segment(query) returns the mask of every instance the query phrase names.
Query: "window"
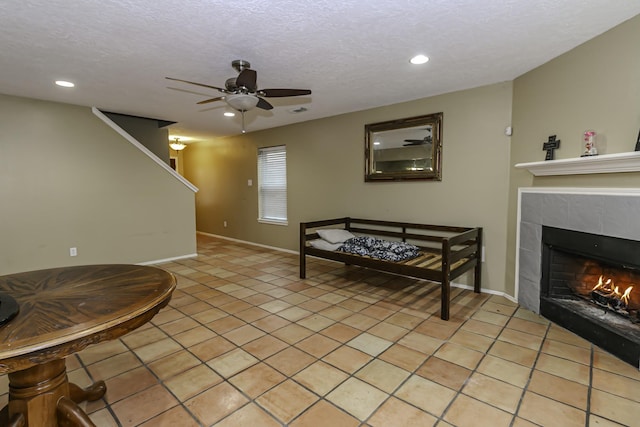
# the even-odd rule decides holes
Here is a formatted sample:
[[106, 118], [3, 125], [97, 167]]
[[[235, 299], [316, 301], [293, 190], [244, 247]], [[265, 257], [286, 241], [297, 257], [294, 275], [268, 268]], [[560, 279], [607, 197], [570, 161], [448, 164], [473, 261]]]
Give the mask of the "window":
[[259, 203], [259, 221], [264, 222], [280, 224], [287, 224], [287, 188], [286, 165], [286, 146], [258, 148], [258, 181]]

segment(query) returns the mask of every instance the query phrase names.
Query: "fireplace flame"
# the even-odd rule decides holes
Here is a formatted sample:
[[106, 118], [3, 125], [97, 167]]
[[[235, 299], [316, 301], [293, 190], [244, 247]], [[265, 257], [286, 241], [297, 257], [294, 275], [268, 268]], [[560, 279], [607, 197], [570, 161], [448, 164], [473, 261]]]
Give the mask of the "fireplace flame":
[[605, 281], [603, 276], [599, 277], [598, 284], [591, 289], [591, 294], [594, 300], [602, 305], [607, 305], [615, 310], [628, 308], [630, 295], [633, 286], [629, 286], [625, 291], [621, 293], [618, 286], [615, 286], [612, 279], [610, 278]]
[[621, 298], [621, 299], [627, 306], [629, 303], [630, 295], [631, 291], [633, 288], [633, 286], [629, 286], [622, 295]]
[[591, 290], [604, 289], [602, 290], [608, 293], [613, 291], [614, 290], [609, 288], [613, 280], [609, 278], [606, 282], [603, 282], [603, 277], [602, 275], [599, 277], [598, 284]]

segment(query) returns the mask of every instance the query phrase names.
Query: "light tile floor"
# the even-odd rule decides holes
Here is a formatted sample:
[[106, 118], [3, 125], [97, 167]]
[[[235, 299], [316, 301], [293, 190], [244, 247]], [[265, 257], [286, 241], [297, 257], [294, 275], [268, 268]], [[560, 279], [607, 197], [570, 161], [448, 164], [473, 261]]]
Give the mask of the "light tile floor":
[[[220, 426], [291, 427], [342, 426], [402, 427], [531, 426], [640, 426], [640, 371], [505, 298], [453, 288], [450, 322], [439, 319], [439, 285], [319, 260], [308, 260], [307, 280], [298, 279], [298, 256], [198, 235], [199, 257], [161, 265], [176, 275], [179, 285], [169, 306], [146, 325], [120, 339], [93, 346], [67, 359], [70, 380], [84, 387], [101, 378], [109, 387], [105, 399], [81, 404], [97, 426]], [[1, 376], [0, 390], [7, 391], [7, 376]], [[0, 405], [6, 404], [7, 393], [0, 395]]]

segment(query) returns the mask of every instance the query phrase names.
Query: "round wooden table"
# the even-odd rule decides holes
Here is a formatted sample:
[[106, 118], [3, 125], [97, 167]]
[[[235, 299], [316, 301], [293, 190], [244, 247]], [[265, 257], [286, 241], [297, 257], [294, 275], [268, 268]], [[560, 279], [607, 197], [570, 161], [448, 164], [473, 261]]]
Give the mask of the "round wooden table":
[[94, 425], [77, 403], [101, 398], [107, 390], [103, 380], [84, 390], [67, 380], [65, 357], [96, 343], [117, 338], [148, 322], [159, 310], [168, 304], [176, 285], [174, 276], [160, 268], [131, 265], [90, 265], [49, 269], [15, 274], [0, 277], [0, 291], [13, 297], [19, 305], [19, 313], [6, 324], [0, 327], [0, 373], [9, 373], [9, 403], [0, 413], [0, 425], [42, 427], [74, 426], [89, 427]]

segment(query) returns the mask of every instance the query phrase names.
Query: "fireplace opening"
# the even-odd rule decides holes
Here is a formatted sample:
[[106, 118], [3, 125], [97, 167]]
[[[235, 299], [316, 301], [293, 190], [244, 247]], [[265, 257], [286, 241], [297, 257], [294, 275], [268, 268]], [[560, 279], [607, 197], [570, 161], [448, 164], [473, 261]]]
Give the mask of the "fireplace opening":
[[543, 226], [542, 235], [542, 270], [540, 304], [540, 314], [579, 335], [640, 369], [640, 242], [629, 240]]
[[640, 323], [640, 271], [623, 266], [619, 267], [595, 259], [569, 253], [552, 245], [549, 249], [548, 290], [546, 296], [550, 298], [586, 301], [594, 310], [598, 309], [603, 311], [599, 316], [604, 318], [610, 313], [619, 315], [633, 323]]

